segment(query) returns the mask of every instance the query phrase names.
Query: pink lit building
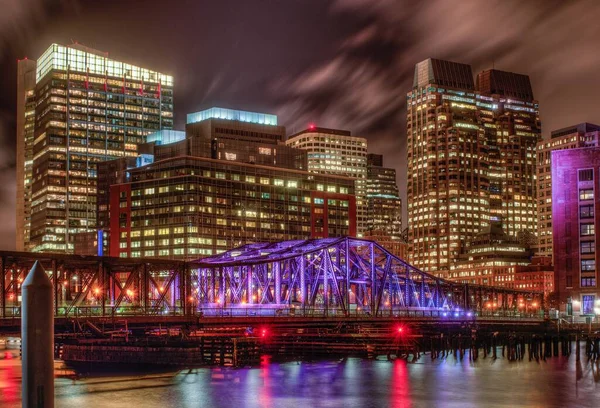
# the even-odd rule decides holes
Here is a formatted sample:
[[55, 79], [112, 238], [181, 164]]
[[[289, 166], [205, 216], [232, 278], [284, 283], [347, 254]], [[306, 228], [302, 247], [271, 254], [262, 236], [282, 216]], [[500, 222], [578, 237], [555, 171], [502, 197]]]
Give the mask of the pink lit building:
[[598, 287], [598, 269], [596, 254], [600, 253], [599, 240], [596, 232], [600, 227], [600, 218], [596, 209], [600, 202], [600, 147], [595, 147], [582, 148], [556, 151], [551, 152], [552, 172], [552, 210], [554, 245], [553, 250], [554, 255], [555, 287], [558, 296], [559, 308], [568, 314], [585, 315], [600, 314], [600, 291]]

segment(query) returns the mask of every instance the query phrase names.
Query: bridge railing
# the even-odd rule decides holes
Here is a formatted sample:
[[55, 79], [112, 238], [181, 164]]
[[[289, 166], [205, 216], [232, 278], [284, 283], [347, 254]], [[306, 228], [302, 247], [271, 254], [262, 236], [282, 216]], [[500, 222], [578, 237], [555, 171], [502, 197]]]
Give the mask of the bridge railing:
[[[111, 318], [143, 316], [151, 317], [184, 316], [196, 318], [236, 318], [243, 317], [247, 318], [272, 317], [292, 318], [296, 317], [321, 318], [382, 318], [425, 318], [454, 320], [499, 319], [541, 319], [545, 317], [543, 311], [528, 312], [507, 310], [484, 311], [473, 311], [442, 309], [416, 308], [386, 309], [374, 314], [368, 309], [357, 308], [346, 310], [339, 308], [307, 307], [287, 307], [287, 304], [280, 307], [258, 307], [254, 306], [244, 307], [190, 307], [186, 309], [181, 307], [146, 308], [139, 306], [106, 307], [98, 306], [58, 307], [55, 317], [60, 318], [98, 318], [102, 317]], [[5, 319], [21, 319], [21, 307], [5, 307]]]

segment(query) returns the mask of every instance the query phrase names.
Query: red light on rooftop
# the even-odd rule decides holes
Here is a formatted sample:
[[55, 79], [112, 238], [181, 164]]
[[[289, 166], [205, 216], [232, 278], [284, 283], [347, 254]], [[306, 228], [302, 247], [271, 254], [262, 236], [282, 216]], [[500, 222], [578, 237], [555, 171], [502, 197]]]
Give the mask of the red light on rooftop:
[[315, 129], [315, 125], [311, 123], [309, 126], [310, 131], [311, 130], [314, 130]]

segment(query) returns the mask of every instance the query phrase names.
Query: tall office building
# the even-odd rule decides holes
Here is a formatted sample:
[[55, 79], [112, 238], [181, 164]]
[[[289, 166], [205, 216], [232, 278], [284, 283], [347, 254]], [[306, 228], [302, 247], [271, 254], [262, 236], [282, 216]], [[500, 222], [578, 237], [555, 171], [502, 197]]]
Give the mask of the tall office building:
[[141, 167], [131, 158], [123, 158], [99, 164], [99, 225], [110, 230], [109, 253], [114, 256], [132, 257], [149, 256], [188, 259], [217, 253], [246, 243], [356, 235], [356, 209], [353, 178], [310, 173], [306, 171], [306, 151], [286, 146], [282, 141], [286, 128], [277, 125], [277, 116], [214, 108], [205, 111], [188, 115], [185, 140], [179, 140], [181, 135], [162, 131], [147, 138], [153, 142], [154, 162]]
[[17, 137], [16, 146], [17, 152], [16, 175], [17, 179], [16, 186], [16, 251], [29, 250], [31, 219], [31, 194], [35, 114], [36, 61], [27, 59], [18, 60], [17, 95]]
[[394, 241], [400, 241], [402, 230], [402, 207], [398, 187], [396, 181], [396, 173], [395, 169], [383, 167], [383, 155], [375, 154], [367, 154], [367, 173], [365, 197], [367, 204], [367, 231], [379, 231]]
[[96, 227], [96, 195], [97, 163], [114, 158], [138, 155], [138, 145], [145, 143], [145, 136], [160, 129], [171, 129], [173, 124], [173, 80], [171, 76], [108, 58], [107, 54], [78, 45], [66, 46], [52, 44], [37, 61], [35, 84], [35, 122], [33, 148], [30, 247], [34, 251], [72, 252], [74, 234], [93, 232]]
[[552, 205], [551, 152], [557, 150], [561, 150], [586, 147], [599, 147], [599, 140], [600, 126], [588, 123], [582, 123], [557, 130], [551, 132], [551, 138], [540, 141], [537, 146], [537, 202], [538, 224], [538, 242], [536, 254], [541, 256], [553, 257], [552, 221]]
[[309, 128], [289, 137], [286, 142], [288, 146], [304, 150], [308, 152], [308, 171], [313, 173], [337, 175], [350, 177], [355, 179], [355, 186], [357, 213], [357, 232], [360, 237], [368, 230], [368, 208], [366, 198], [367, 158], [367, 138], [352, 136], [350, 131], [332, 129], [310, 126]]
[[477, 75], [477, 112], [480, 128], [484, 131], [488, 149], [489, 165], [490, 221], [500, 221], [505, 232], [509, 235], [517, 238], [528, 247], [534, 245], [537, 228], [536, 195], [536, 146], [541, 137], [541, 125], [538, 104], [534, 97], [528, 75], [496, 70], [486, 70]]
[[407, 94], [408, 196], [409, 259], [415, 266], [441, 276], [447, 276], [451, 265], [464, 253], [480, 231], [496, 221], [501, 222], [505, 232], [514, 237], [534, 234], [536, 227], [535, 200], [535, 146], [540, 136], [540, 125], [537, 102], [533, 98], [528, 76], [495, 70], [485, 71], [478, 75], [476, 87], [470, 65], [434, 59], [428, 59], [416, 65], [412, 91]]

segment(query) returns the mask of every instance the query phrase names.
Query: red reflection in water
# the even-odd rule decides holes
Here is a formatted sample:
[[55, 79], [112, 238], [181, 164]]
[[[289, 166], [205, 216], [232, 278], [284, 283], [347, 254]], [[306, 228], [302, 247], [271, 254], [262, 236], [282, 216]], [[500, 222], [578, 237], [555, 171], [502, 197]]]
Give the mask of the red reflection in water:
[[[20, 365], [14, 364], [5, 360], [4, 364], [0, 364], [0, 391], [1, 397], [0, 399], [2, 403], [14, 403], [20, 400]], [[12, 358], [12, 354], [8, 351], [6, 351], [6, 358]]]
[[270, 386], [270, 371], [269, 373], [270, 365], [270, 356], [263, 355], [261, 359], [261, 376], [263, 380], [262, 388], [260, 386], [259, 397], [260, 407], [272, 407], [272, 398]]
[[390, 388], [391, 392], [390, 396], [391, 408], [405, 408], [411, 406], [409, 379], [407, 365], [406, 361], [398, 359], [393, 362], [392, 374]]

